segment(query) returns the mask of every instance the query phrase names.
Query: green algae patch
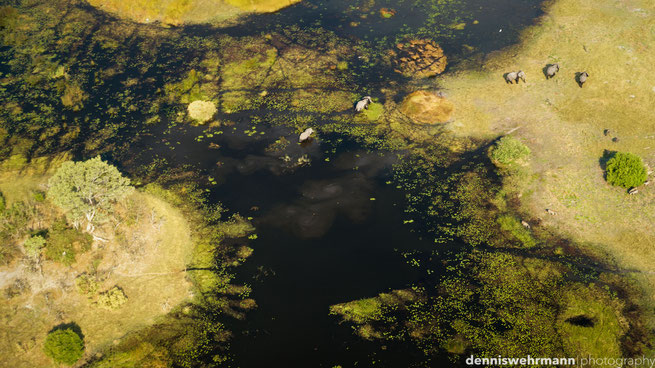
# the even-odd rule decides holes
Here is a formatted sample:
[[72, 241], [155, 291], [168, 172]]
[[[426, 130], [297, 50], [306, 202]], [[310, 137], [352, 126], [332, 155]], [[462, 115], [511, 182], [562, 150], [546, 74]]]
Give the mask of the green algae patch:
[[597, 286], [593, 285], [587, 287], [579, 285], [568, 290], [563, 297], [564, 303], [561, 313], [557, 320], [557, 328], [565, 343], [567, 356], [581, 356], [585, 355], [618, 358], [622, 357], [620, 337], [626, 333], [629, 327], [628, 321], [619, 313], [625, 307], [622, 301], [610, 296]]
[[364, 109], [361, 114], [363, 116], [369, 121], [377, 121], [384, 113], [384, 105], [380, 103], [376, 102], [372, 102], [374, 103], [369, 104], [367, 109]]
[[428, 91], [420, 90], [410, 94], [404, 99], [399, 108], [401, 112], [412, 119], [416, 122], [422, 124], [434, 124], [447, 122], [451, 117], [454, 111], [454, 106], [451, 102], [444, 98]]

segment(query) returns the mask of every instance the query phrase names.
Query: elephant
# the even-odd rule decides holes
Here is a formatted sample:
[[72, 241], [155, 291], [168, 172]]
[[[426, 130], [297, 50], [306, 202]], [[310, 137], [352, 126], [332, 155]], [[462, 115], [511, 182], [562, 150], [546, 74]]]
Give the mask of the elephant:
[[589, 75], [588, 74], [585, 70], [584, 72], [580, 73], [578, 73], [578, 81], [577, 79], [580, 88], [582, 88], [583, 85], [586, 81]]
[[299, 138], [299, 142], [301, 143], [309, 139], [310, 137], [314, 132], [315, 131], [311, 128], [309, 128], [300, 134]]
[[515, 80], [518, 85], [518, 73], [516, 72], [510, 72], [505, 75], [505, 77], [506, 83], [513, 84], [513, 83]]
[[557, 63], [555, 64], [551, 64], [547, 65], [545, 73], [546, 75], [546, 79], [549, 79], [555, 76], [555, 75], [559, 70], [560, 69], [558, 64]]
[[521, 70], [520, 69], [517, 73], [517, 77], [516, 81], [518, 85], [519, 79], [521, 79], [525, 84], [525, 72], [524, 72]]
[[363, 111], [361, 110], [367, 109], [369, 104], [372, 103], [372, 100], [370, 96], [365, 96], [362, 100], [358, 101], [355, 107], [355, 110], [358, 112]]

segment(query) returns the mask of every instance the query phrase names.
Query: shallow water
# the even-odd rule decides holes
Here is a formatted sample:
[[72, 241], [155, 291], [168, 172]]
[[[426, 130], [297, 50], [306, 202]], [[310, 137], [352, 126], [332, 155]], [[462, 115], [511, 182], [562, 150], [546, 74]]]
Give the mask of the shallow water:
[[[240, 132], [248, 128], [248, 117], [244, 116], [233, 129], [225, 128], [223, 134], [198, 143], [194, 139], [202, 129], [179, 127], [164, 135], [160, 132], [143, 144], [175, 165], [190, 164], [220, 182], [211, 189], [211, 199], [244, 216], [252, 216], [258, 238], [248, 244], [256, 251], [239, 270], [236, 282], [250, 284], [259, 308], [247, 313], [246, 320], [228, 322], [228, 328], [236, 334], [230, 346], [234, 367], [292, 367], [375, 366], [405, 367], [424, 358], [415, 348], [401, 344], [383, 344], [359, 339], [348, 325], [338, 323], [339, 318], [328, 315], [329, 305], [373, 296], [393, 289], [404, 288], [423, 280], [418, 270], [408, 265], [400, 253], [404, 251], [434, 249], [435, 245], [403, 223], [404, 196], [390, 184], [391, 165], [398, 159], [393, 153], [367, 152], [354, 143], [336, 144], [336, 136], [322, 138], [305, 145], [296, 144], [297, 136], [288, 129], [260, 124], [258, 128], [264, 135], [249, 136]], [[222, 30], [235, 35], [252, 34], [295, 24], [329, 29], [344, 37], [366, 40], [371, 45], [392, 44], [399, 35], [411, 33], [426, 37], [435, 37], [456, 60], [465, 58], [464, 43], [484, 53], [506, 46], [517, 40], [518, 32], [540, 14], [539, 1], [505, 0], [491, 2], [479, 0], [453, 1], [437, 15], [432, 15], [429, 3], [414, 1], [354, 2], [309, 0], [274, 14], [253, 16], [245, 25]], [[280, 153], [266, 152], [265, 147], [283, 135], [292, 143]], [[159, 146], [155, 142], [163, 136], [171, 142], [180, 141], [174, 152]], [[384, 19], [378, 14], [381, 7], [393, 8], [397, 13], [391, 19]], [[311, 159], [311, 165], [296, 167], [291, 164], [305, 154]], [[209, 30], [196, 27], [187, 31], [202, 35]], [[455, 31], [449, 25], [464, 22], [467, 26]], [[208, 149], [209, 142], [219, 145], [219, 149]], [[372, 84], [378, 78], [369, 74]], [[289, 163], [281, 158], [289, 155]]]

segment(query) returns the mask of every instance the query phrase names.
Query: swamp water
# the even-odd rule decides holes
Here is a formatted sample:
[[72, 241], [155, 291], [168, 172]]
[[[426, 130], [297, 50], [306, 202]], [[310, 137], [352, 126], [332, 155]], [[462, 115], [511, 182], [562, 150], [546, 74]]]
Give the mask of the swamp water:
[[[394, 289], [402, 289], [421, 282], [425, 274], [408, 264], [402, 252], [429, 251], [435, 247], [432, 237], [423, 238], [406, 224], [404, 194], [391, 184], [392, 166], [402, 154], [368, 151], [354, 142], [343, 143], [339, 136], [326, 136], [298, 146], [296, 133], [289, 129], [259, 124], [258, 129], [264, 133], [252, 135], [240, 133], [249, 128], [247, 115], [232, 128], [226, 127], [223, 134], [197, 142], [193, 139], [202, 132], [200, 128], [173, 129], [165, 137], [169, 142], [180, 141], [174, 152], [163, 149], [158, 153], [175, 165], [188, 164], [219, 181], [211, 190], [211, 199], [244, 216], [252, 217], [258, 238], [249, 242], [255, 253], [238, 269], [237, 282], [250, 285], [258, 307], [247, 313], [246, 320], [228, 322], [228, 327], [235, 335], [229, 347], [235, 367], [291, 367], [376, 366], [402, 367], [425, 359], [421, 352], [408, 344], [367, 341], [357, 336], [349, 325], [328, 314], [330, 305], [373, 296]], [[264, 32], [273, 24], [302, 25], [309, 24], [331, 30], [342, 36], [368, 40], [371, 44], [393, 42], [394, 37], [408, 33], [442, 36], [438, 41], [455, 56], [453, 60], [466, 58], [460, 51], [464, 43], [486, 53], [516, 41], [517, 32], [540, 14], [538, 1], [510, 1], [454, 1], [440, 10], [445, 14], [457, 15], [460, 22], [480, 22], [462, 31], [455, 31], [451, 20], [430, 15], [429, 4], [417, 2], [386, 2], [373, 5], [364, 19], [351, 3], [339, 1], [322, 2], [308, 1], [274, 14], [255, 16], [244, 25], [223, 30], [233, 34], [257, 31]], [[281, 153], [271, 154], [265, 148], [283, 135], [290, 143]], [[382, 19], [377, 12], [383, 6], [393, 8], [398, 14], [390, 19]], [[144, 147], [154, 147], [161, 134], [155, 134], [154, 139], [144, 141]], [[296, 165], [303, 155], [312, 162], [306, 165]], [[209, 142], [220, 148], [208, 150]]]
[[[178, 125], [168, 129], [155, 127], [129, 148], [135, 152], [114, 153], [117, 158], [135, 155], [165, 158], [171, 167], [187, 165], [216, 180], [218, 184], [208, 186], [211, 201], [222, 203], [231, 211], [253, 218], [257, 237], [248, 243], [255, 253], [237, 271], [237, 282], [250, 285], [258, 307], [247, 313], [245, 320], [226, 321], [228, 329], [234, 333], [230, 348], [234, 367], [289, 367], [378, 366], [403, 367], [425, 358], [416, 348], [405, 344], [367, 341], [356, 336], [349, 325], [328, 314], [330, 305], [373, 296], [394, 289], [402, 289], [421, 282], [426, 275], [408, 264], [402, 252], [429, 251], [437, 246], [431, 236], [423, 238], [419, 226], [406, 226], [404, 194], [392, 185], [392, 166], [399, 161], [404, 153], [373, 151], [344, 136], [327, 134], [305, 145], [297, 145], [297, 133], [289, 128], [272, 126], [264, 119], [257, 127], [263, 135], [241, 133], [251, 128], [249, 115], [245, 114], [237, 118], [230, 116], [236, 125], [221, 127], [223, 133], [197, 141], [204, 128]], [[274, 29], [296, 26], [327, 29], [342, 37], [365, 42], [369, 48], [387, 49], [405, 35], [432, 38], [443, 46], [452, 64], [467, 59], [467, 50], [485, 53], [507, 46], [517, 41], [518, 32], [541, 13], [538, 0], [357, 1], [322, 1], [308, 0], [276, 13], [249, 17], [243, 24], [220, 29], [202, 26], [187, 27], [180, 32], [196, 37], [207, 37], [222, 33], [234, 36], [256, 36]], [[380, 70], [362, 61], [352, 66], [353, 74], [365, 69], [357, 83], [368, 94], [374, 94], [381, 81], [401, 79], [395, 74], [379, 75]], [[102, 88], [121, 89], [119, 83], [95, 90], [89, 100], [104, 106]], [[275, 154], [265, 149], [281, 137], [286, 137], [289, 145]], [[396, 14], [388, 19], [381, 17], [379, 9], [384, 7], [394, 10]], [[163, 70], [153, 68], [148, 71], [159, 84]], [[146, 79], [138, 70], [128, 70], [135, 79]], [[161, 58], [178, 53], [173, 44]], [[266, 111], [253, 110], [248, 114], [265, 116]], [[434, 79], [427, 79], [422, 85], [433, 86]], [[144, 88], [138, 82], [132, 89]]]

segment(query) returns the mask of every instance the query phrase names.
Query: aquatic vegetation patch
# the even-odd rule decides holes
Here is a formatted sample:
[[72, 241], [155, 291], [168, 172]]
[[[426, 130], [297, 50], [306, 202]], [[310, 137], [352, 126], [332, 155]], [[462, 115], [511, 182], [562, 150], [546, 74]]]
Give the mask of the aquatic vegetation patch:
[[522, 224], [520, 220], [512, 215], [506, 214], [504, 215], [500, 215], [497, 220], [501, 230], [509, 234], [513, 238], [519, 241], [520, 245], [526, 247], [532, 247], [538, 244], [530, 231], [526, 226]]
[[423, 90], [419, 90], [407, 95], [399, 106], [399, 111], [411, 118], [418, 123], [428, 124], [443, 123], [449, 121], [454, 111], [454, 105], [445, 98], [434, 93]]
[[[623, 308], [612, 295], [594, 284], [586, 285], [570, 280], [568, 268], [554, 262], [496, 252], [474, 251], [455, 255], [447, 261], [448, 275], [443, 275], [435, 286], [413, 286], [411, 293], [420, 297], [410, 298], [387, 309], [379, 299], [375, 304], [368, 299], [335, 305], [330, 309], [333, 313], [342, 315], [344, 320], [354, 324], [359, 335], [374, 339], [409, 341], [421, 348], [428, 358], [447, 351], [453, 361], [460, 361], [464, 352], [482, 356], [511, 355], [528, 355], [539, 356], [575, 354], [579, 351], [578, 343], [560, 334], [563, 321], [578, 310], [560, 311], [570, 302], [563, 295], [575, 295], [578, 291], [610, 302], [611, 308], [604, 303], [591, 307], [597, 312], [586, 312], [596, 318], [608, 318], [603, 329], [608, 336], [592, 350], [598, 351], [605, 346], [613, 357], [619, 346], [619, 340], [627, 330], [620, 328]], [[425, 267], [443, 267], [439, 264], [427, 262]], [[545, 272], [535, 273], [534, 269], [549, 270]], [[604, 313], [602, 317], [596, 317], [596, 313]]]
[[447, 58], [442, 48], [434, 41], [427, 39], [412, 39], [405, 42], [398, 43], [395, 50], [389, 50], [389, 56], [396, 67], [395, 71], [409, 77], [431, 77], [443, 73], [447, 64]]

